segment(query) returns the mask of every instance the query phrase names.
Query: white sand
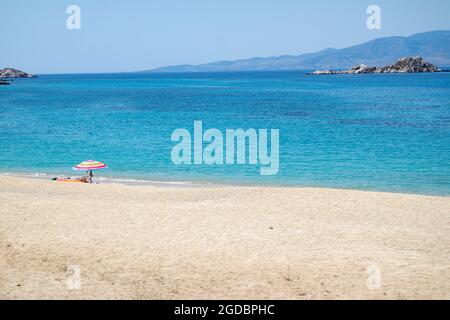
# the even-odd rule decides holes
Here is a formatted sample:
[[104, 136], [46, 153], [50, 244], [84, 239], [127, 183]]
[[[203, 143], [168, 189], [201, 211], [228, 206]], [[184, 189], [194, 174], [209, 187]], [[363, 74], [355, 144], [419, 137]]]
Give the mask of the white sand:
[[[155, 186], [128, 186], [116, 184], [92, 185], [58, 182], [2, 176], [0, 182], [0, 299], [50, 298], [199, 299], [207, 298], [220, 299], [416, 299], [450, 299], [450, 198], [310, 188], [216, 187], [195, 188]], [[81, 273], [81, 289], [70, 290], [67, 286], [67, 270], [70, 265], [79, 266]], [[366, 268], [373, 265], [381, 270], [381, 288], [368, 289]]]

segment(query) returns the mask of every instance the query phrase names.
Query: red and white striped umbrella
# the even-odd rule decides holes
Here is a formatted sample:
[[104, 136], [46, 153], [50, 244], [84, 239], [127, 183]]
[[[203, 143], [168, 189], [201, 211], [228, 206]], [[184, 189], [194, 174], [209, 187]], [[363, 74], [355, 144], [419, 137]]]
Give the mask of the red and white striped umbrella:
[[107, 165], [102, 162], [93, 160], [87, 160], [73, 167], [73, 170], [84, 171], [100, 170], [101, 169], [107, 168]]

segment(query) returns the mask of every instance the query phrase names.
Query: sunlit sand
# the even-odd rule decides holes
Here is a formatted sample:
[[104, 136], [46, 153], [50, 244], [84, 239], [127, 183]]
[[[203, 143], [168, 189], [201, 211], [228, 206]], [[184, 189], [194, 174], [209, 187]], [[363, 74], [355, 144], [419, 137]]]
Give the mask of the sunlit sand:
[[[1, 176], [0, 184], [0, 299], [60, 298], [189, 299], [205, 298], [218, 299], [373, 299], [450, 298], [450, 198], [425, 196], [311, 188], [223, 187], [204, 187], [130, 186], [118, 184], [71, 184], [42, 180]], [[79, 267], [79, 289], [68, 286], [72, 266]], [[371, 270], [378, 269], [380, 284], [375, 288], [370, 285]]]

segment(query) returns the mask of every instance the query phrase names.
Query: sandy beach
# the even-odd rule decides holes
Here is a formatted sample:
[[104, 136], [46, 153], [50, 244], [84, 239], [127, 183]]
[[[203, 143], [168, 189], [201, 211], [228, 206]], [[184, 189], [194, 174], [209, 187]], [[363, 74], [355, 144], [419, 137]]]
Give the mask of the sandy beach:
[[[0, 299], [86, 299], [90, 298], [121, 299], [445, 299], [450, 298], [450, 198], [313, 188], [217, 187], [130, 186], [117, 184], [91, 185], [2, 176], [0, 182]], [[79, 269], [80, 288], [67, 286], [74, 265]], [[367, 285], [373, 269], [379, 270], [380, 285], [376, 288]]]

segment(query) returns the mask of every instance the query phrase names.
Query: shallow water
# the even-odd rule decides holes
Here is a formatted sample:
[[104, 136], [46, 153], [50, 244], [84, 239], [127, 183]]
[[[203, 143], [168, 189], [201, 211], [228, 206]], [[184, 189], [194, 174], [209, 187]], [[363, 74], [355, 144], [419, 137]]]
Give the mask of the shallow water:
[[[36, 79], [18, 79], [9, 86], [0, 86], [0, 172], [22, 174], [73, 175], [72, 166], [86, 159], [94, 159], [106, 162], [110, 168], [99, 173], [102, 177], [118, 179], [140, 179], [152, 181], [183, 182], [201, 182], [262, 185], [317, 186], [428, 194], [450, 195], [450, 73], [426, 74], [304, 76], [302, 72], [258, 72], [251, 73], [159, 74], [43, 75]], [[280, 130], [280, 173], [274, 176], [260, 176], [259, 166], [239, 165], [209, 166], [205, 165], [175, 166], [171, 160], [171, 149], [176, 144], [169, 140], [174, 129], [183, 128], [193, 131], [194, 120], [202, 120], [204, 129], [266, 128]]]

